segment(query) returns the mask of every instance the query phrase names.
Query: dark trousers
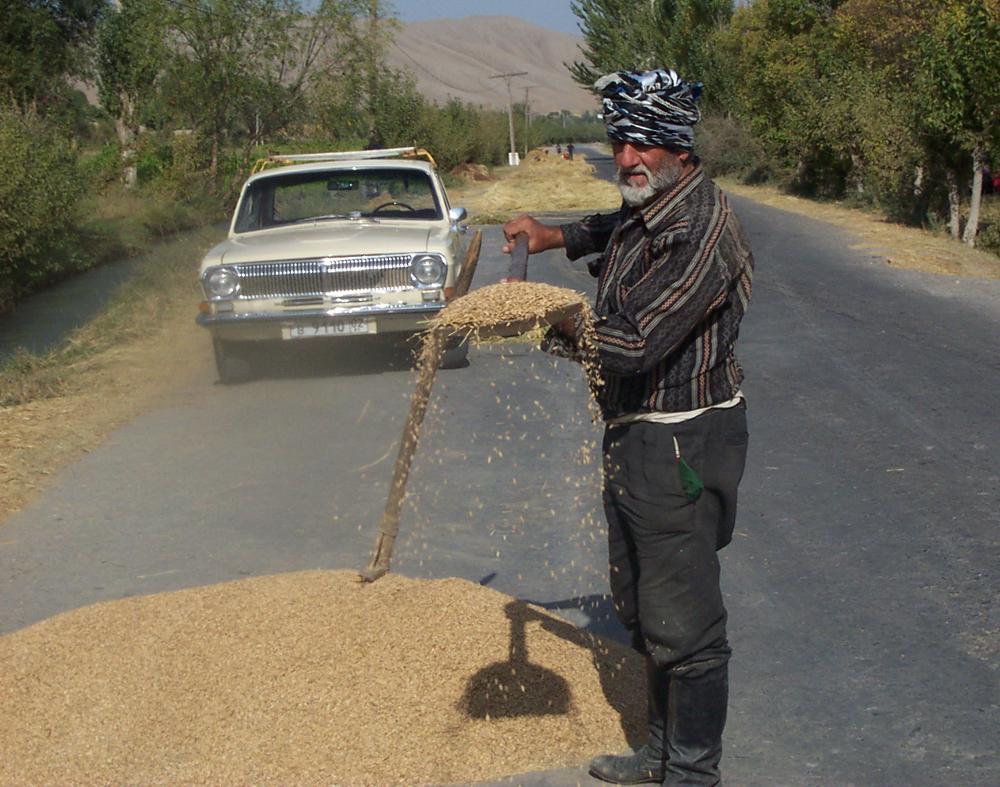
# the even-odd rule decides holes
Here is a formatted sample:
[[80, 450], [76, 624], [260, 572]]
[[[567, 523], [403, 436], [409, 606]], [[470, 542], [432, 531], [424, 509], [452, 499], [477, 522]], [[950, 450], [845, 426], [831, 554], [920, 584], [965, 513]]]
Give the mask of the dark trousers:
[[[730, 653], [726, 633], [726, 613], [721, 594], [717, 551], [730, 542], [735, 524], [738, 485], [743, 473], [747, 447], [746, 409], [744, 405], [711, 411], [679, 424], [636, 423], [607, 427], [604, 439], [604, 504], [609, 530], [610, 585], [617, 614], [632, 634], [635, 647], [649, 655], [657, 667], [669, 669], [674, 675], [696, 675], [726, 665]], [[702, 480], [703, 490], [693, 501], [683, 487], [674, 445], [675, 435], [683, 458]]]

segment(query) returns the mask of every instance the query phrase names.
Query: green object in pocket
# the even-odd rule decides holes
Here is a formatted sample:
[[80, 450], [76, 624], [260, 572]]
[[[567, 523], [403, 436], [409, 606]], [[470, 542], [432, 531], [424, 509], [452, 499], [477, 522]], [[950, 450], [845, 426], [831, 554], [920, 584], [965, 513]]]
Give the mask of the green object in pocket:
[[676, 436], [674, 436], [675, 455], [677, 462], [682, 488], [689, 500], [696, 501], [703, 491], [704, 485], [696, 472], [686, 461], [681, 455]]

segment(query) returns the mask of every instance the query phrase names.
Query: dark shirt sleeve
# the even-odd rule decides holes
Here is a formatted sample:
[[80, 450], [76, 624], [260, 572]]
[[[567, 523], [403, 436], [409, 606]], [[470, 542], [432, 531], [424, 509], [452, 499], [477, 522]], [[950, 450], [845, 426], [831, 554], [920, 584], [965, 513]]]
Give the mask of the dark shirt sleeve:
[[703, 238], [690, 238], [680, 235], [673, 238], [652, 262], [649, 270], [623, 297], [621, 311], [598, 319], [596, 326], [598, 350], [602, 368], [610, 373], [622, 376], [647, 372], [674, 351], [705, 318], [725, 302], [729, 287], [728, 269], [718, 260], [713, 248], [708, 248]]
[[565, 244], [566, 257], [571, 260], [575, 260], [586, 255], [602, 253], [605, 249], [613, 231], [619, 220], [621, 211], [615, 213], [605, 214], [596, 214], [586, 217], [580, 221], [561, 225]]

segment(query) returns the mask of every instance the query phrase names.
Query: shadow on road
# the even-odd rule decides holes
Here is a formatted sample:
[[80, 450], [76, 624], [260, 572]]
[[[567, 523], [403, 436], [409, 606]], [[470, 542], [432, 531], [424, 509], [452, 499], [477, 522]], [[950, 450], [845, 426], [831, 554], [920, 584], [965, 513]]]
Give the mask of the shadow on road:
[[382, 337], [357, 337], [352, 339], [335, 341], [315, 340], [262, 342], [254, 344], [248, 358], [252, 366], [252, 379], [308, 379], [328, 377], [373, 375], [414, 369], [419, 344], [415, 338], [411, 340]]
[[548, 610], [576, 610], [584, 614], [589, 622], [582, 628], [591, 633], [618, 642], [623, 645], [630, 646], [631, 642], [631, 637], [620, 622], [614, 610], [613, 602], [609, 593], [573, 597], [573, 598], [550, 602], [528, 601], [530, 603]]
[[595, 636], [569, 623], [543, 613], [522, 601], [512, 601], [504, 608], [510, 623], [510, 646], [507, 660], [486, 666], [470, 679], [459, 705], [460, 710], [472, 718], [487, 719], [568, 714], [572, 706], [572, 689], [565, 679], [551, 670], [530, 662], [529, 641], [529, 624], [537, 624], [545, 631], [589, 652], [606, 701], [617, 713], [627, 741], [634, 747], [640, 742], [644, 710], [644, 677], [641, 659], [629, 651], [611, 650]]

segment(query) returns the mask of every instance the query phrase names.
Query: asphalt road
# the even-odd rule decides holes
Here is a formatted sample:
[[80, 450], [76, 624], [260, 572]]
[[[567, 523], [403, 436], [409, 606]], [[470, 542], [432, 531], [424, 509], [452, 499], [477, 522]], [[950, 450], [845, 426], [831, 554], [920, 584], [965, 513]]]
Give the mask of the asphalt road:
[[[1000, 785], [1000, 622], [997, 617], [1000, 499], [1000, 281], [958, 280], [893, 269], [866, 253], [850, 250], [851, 238], [841, 229], [733, 198], [752, 240], [759, 270], [739, 352], [747, 373], [751, 448], [734, 543], [721, 553], [733, 648], [732, 697], [724, 763], [727, 785]], [[229, 388], [215, 385], [206, 338], [203, 381], [115, 432], [105, 444], [57, 476], [41, 499], [0, 527], [0, 631], [9, 631], [86, 603], [284, 571], [358, 567], [365, 562], [385, 495], [413, 377], [406, 354], [374, 346], [288, 346], [257, 381]], [[600, 438], [586, 411], [583, 383], [575, 367], [522, 345], [474, 349], [468, 369], [441, 372], [412, 476], [393, 570], [413, 576], [460, 576], [556, 610], [579, 625], [616, 638], [622, 632], [609, 613], [595, 455], [582, 458], [580, 448]], [[550, 253], [531, 259], [530, 277], [594, 292], [584, 264]], [[487, 228], [476, 286], [497, 280], [505, 269], [498, 228]], [[505, 784], [590, 784], [582, 769], [521, 776]]]

